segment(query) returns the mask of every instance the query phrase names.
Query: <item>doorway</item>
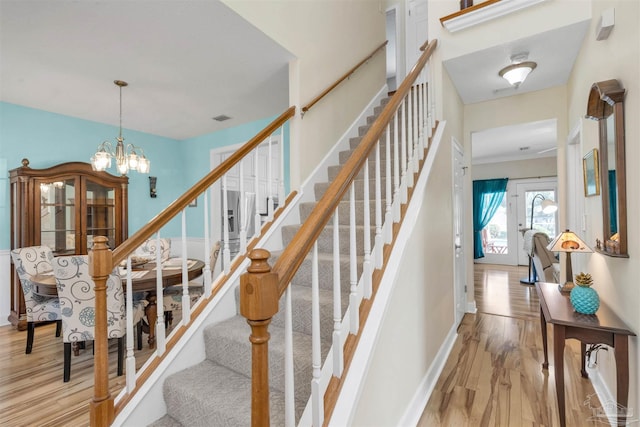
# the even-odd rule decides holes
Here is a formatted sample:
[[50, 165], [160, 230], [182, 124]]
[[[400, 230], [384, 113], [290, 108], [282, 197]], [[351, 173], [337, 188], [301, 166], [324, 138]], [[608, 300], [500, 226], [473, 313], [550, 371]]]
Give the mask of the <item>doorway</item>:
[[[474, 261], [478, 263], [508, 265], [528, 265], [529, 258], [523, 247], [524, 241], [523, 237], [524, 233], [533, 224], [533, 228], [545, 232], [552, 239], [558, 232], [558, 221], [557, 212], [551, 213], [543, 213], [540, 201], [547, 199], [557, 202], [557, 177], [552, 177], [542, 178], [514, 179], [508, 181], [506, 193], [501, 205], [492, 219], [483, 231], [485, 256]], [[531, 220], [532, 202], [533, 204], [533, 223]]]

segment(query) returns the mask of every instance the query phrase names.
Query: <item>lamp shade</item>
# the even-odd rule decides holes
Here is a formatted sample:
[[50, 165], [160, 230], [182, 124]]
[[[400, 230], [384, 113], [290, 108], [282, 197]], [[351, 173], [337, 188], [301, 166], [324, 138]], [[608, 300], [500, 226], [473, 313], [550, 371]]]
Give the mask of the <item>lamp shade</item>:
[[590, 253], [594, 251], [573, 232], [567, 229], [552, 240], [547, 247], [547, 249], [553, 252], [577, 252]]
[[513, 86], [518, 86], [523, 83], [532, 70], [536, 68], [537, 64], [531, 61], [522, 62], [510, 65], [500, 70], [499, 75], [504, 78]]

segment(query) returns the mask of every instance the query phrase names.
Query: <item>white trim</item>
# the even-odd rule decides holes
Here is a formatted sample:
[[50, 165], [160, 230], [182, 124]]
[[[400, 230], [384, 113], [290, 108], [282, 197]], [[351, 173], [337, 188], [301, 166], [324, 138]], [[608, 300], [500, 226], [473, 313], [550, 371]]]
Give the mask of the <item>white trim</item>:
[[485, 22], [497, 18], [540, 3], [546, 0], [501, 0], [495, 3], [447, 20], [441, 23], [449, 32], [453, 33]]
[[418, 207], [423, 201], [422, 195], [426, 186], [435, 157], [442, 139], [446, 121], [441, 121], [433, 137], [424, 165], [413, 192], [414, 196], [411, 200], [400, 230], [396, 239], [396, 246], [392, 252], [373, 303], [366, 323], [362, 331], [359, 343], [356, 349], [348, 372], [343, 378], [343, 387], [335, 406], [329, 425], [334, 426], [352, 425], [356, 407], [361, 394], [364, 383], [378, 339], [392, 293], [396, 283], [394, 279], [397, 275], [400, 262], [406, 248], [401, 246], [403, 242], [407, 242], [416, 223], [420, 211]]
[[466, 312], [469, 313], [473, 314], [477, 313], [477, 308], [475, 299], [472, 301], [468, 301], [467, 303], [467, 307]]
[[[607, 386], [606, 382], [597, 367], [589, 367], [590, 361], [590, 358], [587, 362], [586, 370], [593, 387], [597, 395], [599, 400], [603, 405], [607, 402], [617, 402], [617, 400], [612, 392]], [[613, 416], [613, 414], [606, 413], [607, 417], [611, 426], [617, 426], [617, 420]]]
[[404, 426], [414, 426], [418, 423], [445, 365], [457, 338], [457, 326], [453, 325], [442, 344], [431, 365], [419, 385], [404, 414], [397, 425]]

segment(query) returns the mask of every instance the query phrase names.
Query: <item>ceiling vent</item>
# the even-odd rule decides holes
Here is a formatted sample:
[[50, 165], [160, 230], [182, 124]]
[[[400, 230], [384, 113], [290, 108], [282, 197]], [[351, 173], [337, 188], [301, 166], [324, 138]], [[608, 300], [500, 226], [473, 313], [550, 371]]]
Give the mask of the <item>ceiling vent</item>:
[[230, 119], [232, 118], [226, 115], [219, 115], [214, 117], [213, 116], [213, 120], [220, 122], [222, 122]]

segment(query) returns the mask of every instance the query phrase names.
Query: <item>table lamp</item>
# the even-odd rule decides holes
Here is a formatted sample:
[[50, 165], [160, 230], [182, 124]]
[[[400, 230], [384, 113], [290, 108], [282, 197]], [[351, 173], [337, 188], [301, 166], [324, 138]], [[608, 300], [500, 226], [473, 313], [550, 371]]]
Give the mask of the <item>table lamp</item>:
[[560, 292], [569, 293], [574, 286], [571, 259], [571, 252], [593, 253], [593, 250], [573, 232], [567, 229], [552, 240], [547, 247], [547, 249], [553, 252], [566, 252], [566, 263], [565, 267], [566, 275], [566, 282], [562, 285], [558, 285]]

